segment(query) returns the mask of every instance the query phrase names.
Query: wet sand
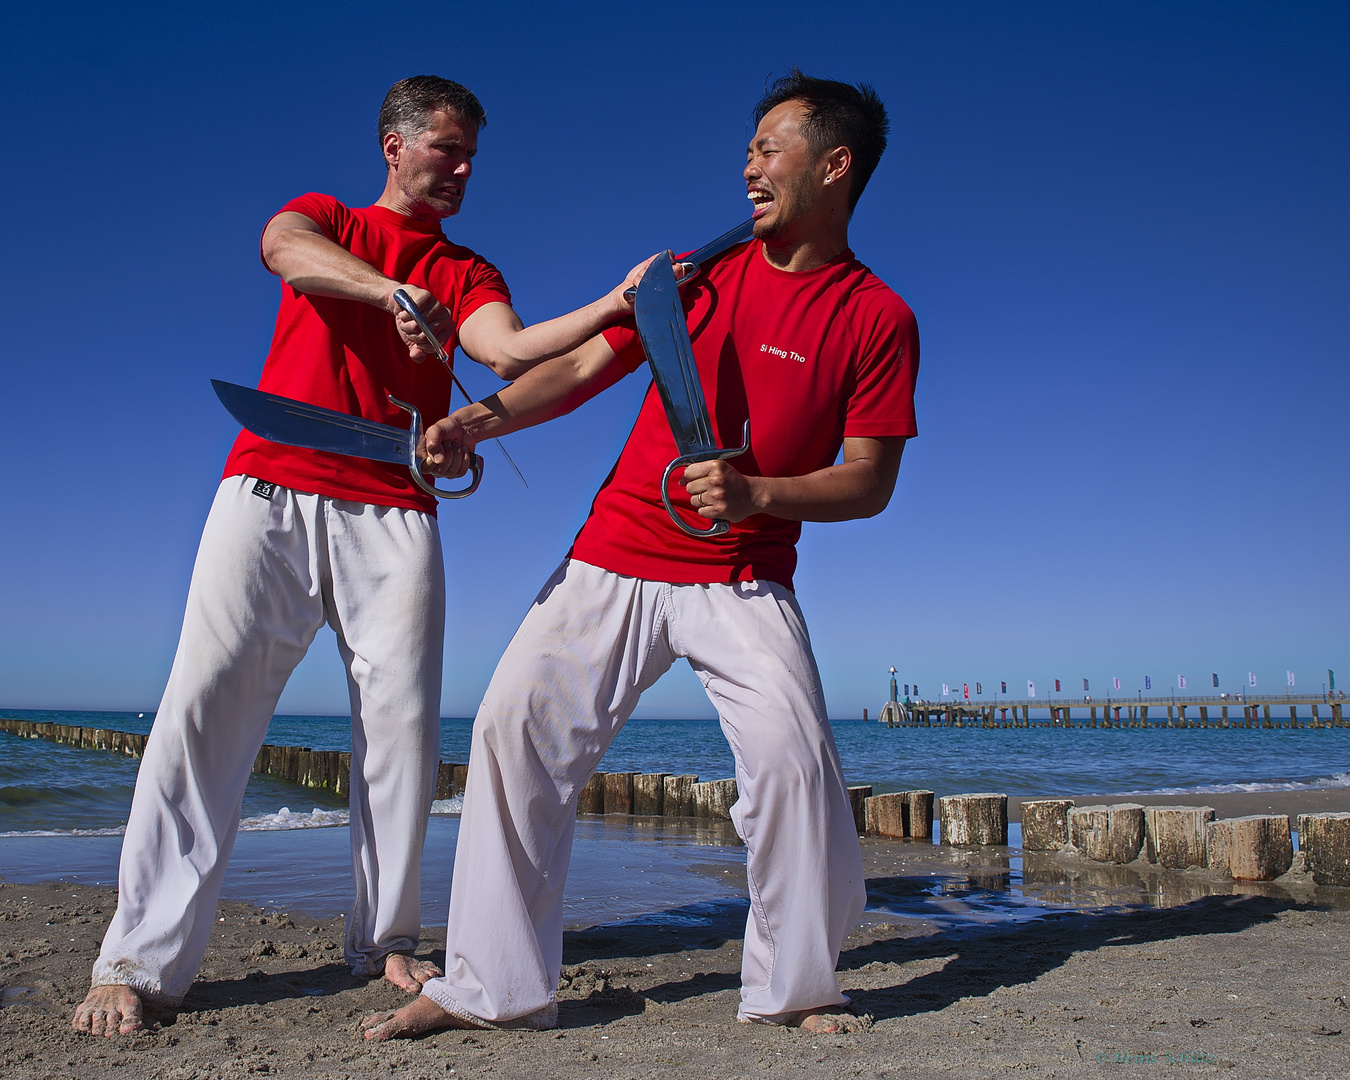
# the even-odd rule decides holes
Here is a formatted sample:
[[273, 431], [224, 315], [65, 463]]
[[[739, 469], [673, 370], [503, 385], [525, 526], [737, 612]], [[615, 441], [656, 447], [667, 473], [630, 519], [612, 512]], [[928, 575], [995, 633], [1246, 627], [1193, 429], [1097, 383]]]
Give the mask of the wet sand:
[[[1184, 1075], [1340, 1077], [1350, 1054], [1350, 891], [1319, 888], [1297, 873], [1272, 884], [1237, 888], [1201, 873], [1101, 866], [1062, 856], [1023, 857], [1013, 848], [968, 849], [869, 840], [864, 843], [871, 907], [840, 957], [840, 982], [875, 1025], [862, 1035], [822, 1036], [735, 1023], [744, 900], [723, 898], [663, 909], [656, 896], [648, 917], [567, 933], [558, 1029], [551, 1032], [449, 1032], [412, 1042], [369, 1045], [357, 1037], [360, 1016], [407, 1000], [388, 984], [353, 979], [341, 959], [342, 920], [224, 903], [203, 970], [180, 1014], [135, 1037], [109, 1039], [77, 1035], [67, 1028], [115, 900], [107, 886], [0, 884], [0, 1071], [7, 1080], [54, 1077], [121, 1078], [372, 1077], [758, 1077], [769, 1073], [818, 1077], [1124, 1076], [1184, 1065]], [[715, 897], [744, 881], [724, 860], [711, 860], [693, 869], [716, 882]], [[443, 929], [427, 930], [421, 952], [439, 960]]]

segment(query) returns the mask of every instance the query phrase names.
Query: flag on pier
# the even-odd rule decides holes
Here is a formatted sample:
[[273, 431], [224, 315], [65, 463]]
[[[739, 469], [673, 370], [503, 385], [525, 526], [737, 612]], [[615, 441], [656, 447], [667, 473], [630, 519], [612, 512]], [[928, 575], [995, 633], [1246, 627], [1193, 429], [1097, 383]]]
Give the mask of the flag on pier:
[[1212, 673], [1212, 686], [1216, 689], [1219, 685], [1219, 679], [1217, 673]]
[[1178, 674], [1178, 688], [1184, 690], [1186, 687], [1186, 680], [1185, 676]]
[[1059, 679], [1055, 679], [1054, 684], [1055, 692], [1061, 692], [1061, 684]]
[[943, 697], [949, 696], [950, 692], [949, 685], [947, 684], [942, 684], [942, 690], [941, 692]]
[[1248, 671], [1248, 682], [1251, 687], [1255, 687], [1257, 683], [1256, 673]]
[[1287, 687], [1295, 687], [1295, 674], [1291, 671], [1286, 671], [1287, 681]]
[[1120, 681], [1118, 677], [1113, 677], [1113, 686], [1114, 690], [1119, 691], [1121, 687]]
[[1147, 690], [1151, 689], [1151, 680], [1150, 676], [1145, 675], [1145, 689]]
[[1328, 678], [1329, 690], [1334, 691], [1335, 689], [1335, 675], [1334, 670], [1328, 669]]
[[1089, 681], [1086, 677], [1082, 680], [1083, 682], [1083, 690], [1086, 695], [1089, 691]]
[[982, 695], [982, 684], [977, 680], [976, 687], [976, 692], [977, 696]]
[[1027, 684], [1028, 692], [1027, 694], [1028, 698], [1035, 698], [1036, 695], [1035, 690], [1034, 682], [1028, 680]]
[[1001, 681], [1001, 693], [1006, 695], [1007, 691], [1007, 686], [1006, 681]]
[[968, 684], [963, 683], [963, 699], [968, 701], [970, 698], [970, 693]]

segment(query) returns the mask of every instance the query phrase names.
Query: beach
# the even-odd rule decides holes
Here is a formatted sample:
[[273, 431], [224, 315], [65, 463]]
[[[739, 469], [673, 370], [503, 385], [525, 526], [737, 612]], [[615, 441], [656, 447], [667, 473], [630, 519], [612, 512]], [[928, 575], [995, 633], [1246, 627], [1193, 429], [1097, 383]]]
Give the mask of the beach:
[[[806, 1076], [1124, 1076], [1183, 1066], [1186, 1075], [1342, 1077], [1350, 1020], [1350, 890], [1318, 887], [1297, 871], [1269, 884], [1239, 885], [1196, 871], [1163, 871], [1139, 863], [1120, 868], [1009, 848], [955, 848], [919, 842], [863, 840], [870, 907], [840, 956], [840, 983], [873, 1026], [858, 1034], [822, 1036], [735, 1022], [745, 879], [731, 838], [713, 836], [700, 862], [685, 852], [681, 869], [703, 900], [670, 907], [660, 880], [624, 899], [644, 913], [568, 931], [559, 991], [560, 1027], [552, 1032], [447, 1032], [411, 1042], [370, 1045], [358, 1037], [361, 1016], [397, 1007], [406, 995], [382, 982], [353, 979], [341, 958], [342, 917], [226, 900], [202, 972], [179, 1013], [140, 1035], [110, 1039], [77, 1035], [67, 1027], [116, 899], [108, 884], [0, 883], [0, 1074], [10, 1080], [60, 1076], [85, 1078], [404, 1077], [748, 1077], [780, 1072]], [[445, 929], [429, 919], [420, 954], [439, 960]], [[1227, 797], [1224, 813], [1253, 812], [1263, 794]], [[287, 835], [309, 845], [325, 829]], [[629, 825], [625, 850], [645, 846]], [[1330, 807], [1315, 808], [1350, 809], [1343, 791]], [[246, 864], [233, 881], [249, 881]]]
[[[1020, 850], [1019, 803], [1030, 797], [1071, 797], [1079, 806], [1125, 802], [1213, 806], [1220, 816], [1350, 811], [1347, 731], [897, 731], [846, 722], [834, 725], [849, 780], [885, 790], [1008, 791], [1011, 846], [975, 848], [864, 838], [869, 908], [842, 950], [839, 981], [872, 1028], [849, 1036], [816, 1036], [735, 1022], [746, 887], [743, 850], [728, 823], [608, 815], [579, 817], [565, 901], [566, 943], [556, 1032], [447, 1032], [417, 1041], [370, 1045], [358, 1037], [361, 1016], [399, 1006], [407, 997], [385, 983], [353, 979], [342, 959], [342, 914], [351, 895], [346, 811], [332, 794], [254, 776], [207, 960], [181, 1011], [128, 1038], [83, 1037], [68, 1029], [115, 902], [116, 862], [137, 759], [6, 736], [0, 740], [0, 777], [8, 802], [0, 838], [0, 1078], [41, 1078], [448, 1077], [746, 1077], [781, 1071], [804, 1076], [1125, 1076], [1183, 1067], [1186, 1075], [1341, 1077], [1350, 1029], [1350, 889], [1319, 888], [1299, 866], [1274, 883], [1236, 884], [1198, 870], [1168, 871], [1140, 862], [1119, 866]], [[679, 768], [723, 776], [725, 747], [714, 721], [632, 722], [601, 768]], [[440, 960], [458, 819], [450, 802], [431, 816], [422, 876], [423, 955]], [[277, 740], [341, 750], [344, 718], [276, 718]], [[442, 758], [455, 761], [465, 746], [468, 721], [445, 720]], [[86, 714], [69, 720], [106, 727], [149, 725], [151, 717]]]

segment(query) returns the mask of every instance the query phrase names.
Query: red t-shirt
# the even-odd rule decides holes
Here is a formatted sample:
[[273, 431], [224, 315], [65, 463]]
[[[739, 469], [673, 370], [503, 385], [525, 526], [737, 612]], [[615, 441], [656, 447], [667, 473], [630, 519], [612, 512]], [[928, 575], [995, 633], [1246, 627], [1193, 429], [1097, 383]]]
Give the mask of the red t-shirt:
[[[748, 476], [803, 476], [834, 464], [845, 437], [916, 436], [913, 396], [919, 357], [916, 321], [907, 304], [847, 251], [822, 267], [803, 273], [782, 271], [765, 260], [758, 241], [750, 241], [715, 262], [685, 291], [684, 304], [708, 410], [720, 447], [740, 446], [744, 420], [750, 419], [750, 449], [729, 463]], [[801, 524], [766, 515], [751, 516], [714, 540], [688, 537], [670, 521], [659, 492], [662, 470], [679, 455], [655, 385], [651, 386], [619, 460], [596, 497], [570, 554], [575, 558], [622, 575], [678, 583], [712, 583], [767, 579], [791, 588]], [[635, 370], [645, 359], [635, 327], [630, 322], [605, 331], [606, 339], [628, 370]], [[711, 523], [694, 511], [676, 470], [671, 481], [672, 500], [694, 526], [706, 529]]]
[[[284, 283], [274, 335], [258, 386], [261, 390], [406, 429], [410, 426], [409, 414], [388, 402], [389, 393], [418, 407], [425, 427], [448, 415], [451, 376], [434, 356], [415, 364], [397, 333], [393, 316], [363, 302], [302, 294]], [[498, 269], [469, 249], [448, 242], [438, 224], [418, 221], [381, 206], [351, 210], [330, 196], [310, 193], [288, 202], [280, 212], [297, 212], [314, 221], [327, 237], [390, 278], [427, 289], [451, 312], [456, 329], [476, 309], [489, 302], [510, 303], [510, 294]], [[436, 512], [437, 500], [415, 486], [406, 466], [280, 445], [243, 430], [227, 458], [224, 477], [247, 474], [300, 491], [358, 502]], [[443, 344], [452, 355], [458, 338], [453, 334]]]

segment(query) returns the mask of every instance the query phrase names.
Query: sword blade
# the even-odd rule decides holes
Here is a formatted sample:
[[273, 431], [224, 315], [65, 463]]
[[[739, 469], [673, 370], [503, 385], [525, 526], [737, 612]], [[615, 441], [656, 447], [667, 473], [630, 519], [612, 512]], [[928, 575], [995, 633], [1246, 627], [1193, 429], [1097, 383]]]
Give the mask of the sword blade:
[[[678, 261], [690, 267], [683, 281], [690, 281], [699, 271], [701, 264], [709, 259], [721, 254], [733, 246], [751, 238], [753, 234], [754, 218], [745, 221]], [[630, 288], [625, 290], [624, 297], [631, 302], [635, 299], [636, 289]]]
[[638, 286], [635, 305], [637, 327], [681, 457], [717, 449], [672, 267], [667, 259], [659, 258], [649, 266]]
[[212, 386], [224, 406], [241, 426], [265, 439], [287, 445], [404, 465], [410, 462], [410, 431], [276, 395], [213, 379]]

